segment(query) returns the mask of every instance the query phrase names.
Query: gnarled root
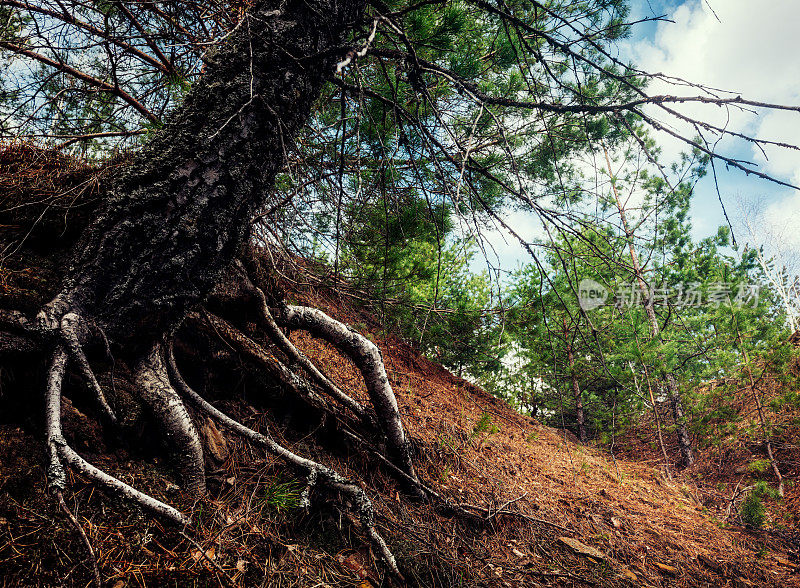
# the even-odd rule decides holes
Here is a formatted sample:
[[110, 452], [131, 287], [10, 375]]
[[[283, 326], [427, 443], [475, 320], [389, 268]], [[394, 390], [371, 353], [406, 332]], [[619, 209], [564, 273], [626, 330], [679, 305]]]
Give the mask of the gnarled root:
[[287, 357], [302, 367], [313, 379], [324, 390], [351, 410], [367, 425], [374, 426], [366, 410], [355, 400], [346, 394], [318, 369], [310, 359], [297, 349], [294, 345], [283, 333], [271, 314], [264, 295], [260, 289], [256, 288], [259, 297], [261, 309], [261, 324], [270, 338]]
[[222, 425], [283, 460], [306, 476], [307, 486], [302, 495], [303, 506], [308, 506], [310, 498], [310, 491], [315, 484], [320, 483], [332, 490], [341, 492], [350, 497], [359, 520], [373, 547], [378, 553], [391, 573], [397, 578], [402, 579], [396, 560], [383, 539], [374, 527], [374, 512], [371, 501], [361, 487], [328, 467], [298, 455], [277, 443], [269, 433], [262, 434], [247, 427], [218, 410], [198, 394], [186, 383], [177, 367], [171, 348], [168, 354], [169, 373], [175, 387], [200, 411], [208, 415]]
[[68, 358], [68, 354], [63, 346], [59, 344], [54, 351], [48, 367], [46, 393], [46, 433], [49, 456], [48, 479], [51, 486], [59, 492], [66, 487], [66, 474], [62, 464], [66, 463], [75, 470], [109, 490], [139, 505], [150, 512], [179, 526], [184, 528], [190, 521], [174, 508], [137, 490], [114, 477], [109, 475], [90, 464], [74, 451], [67, 443], [63, 435], [61, 423], [61, 393], [63, 378]]
[[110, 406], [85, 354], [81, 341], [82, 337], [80, 331], [86, 331], [85, 326], [80, 316], [73, 312], [69, 312], [62, 317], [60, 325], [60, 331], [71, 360], [76, 364], [81, 374], [94, 395], [96, 400], [104, 415], [113, 423], [117, 423], [116, 415]]
[[163, 355], [164, 351], [160, 344], [156, 344], [134, 367], [134, 378], [141, 392], [142, 398], [154, 415], [166, 437], [166, 444], [172, 453], [185, 489], [190, 492], [205, 494], [205, 475], [202, 444], [192, 420], [179, 396], [171, 386]]
[[335, 412], [326, 400], [322, 397], [304, 380], [266, 352], [263, 347], [222, 318], [206, 312], [204, 318], [213, 331], [244, 357], [260, 367], [271, 377], [287, 389], [297, 395], [310, 405], [327, 414], [331, 414]]
[[[318, 310], [302, 307], [285, 307], [276, 312], [270, 309], [261, 290], [254, 287], [260, 303], [260, 322], [267, 334], [287, 358], [306, 373], [297, 374], [224, 319], [208, 313], [189, 317], [215, 331], [243, 356], [256, 363], [278, 382], [324, 413], [337, 419], [345, 431], [367, 424], [385, 436], [389, 455], [378, 454], [415, 495], [441, 498], [421, 484], [414, 469], [396, 401], [378, 348], [366, 338]], [[323, 465], [294, 453], [276, 442], [269, 433], [263, 434], [248, 428], [220, 412], [191, 389], [178, 371], [171, 349], [157, 343], [130, 367], [144, 403], [151, 409], [167, 439], [167, 446], [173, 452], [184, 488], [190, 492], [205, 492], [205, 478], [202, 444], [181, 397], [188, 399], [196, 409], [290, 465], [308, 480], [300, 499], [303, 505], [308, 506], [314, 487], [319, 486], [347, 496], [349, 508], [356, 514], [369, 541], [392, 575], [402, 579], [394, 557], [375, 527], [375, 513], [371, 502], [361, 486]], [[22, 315], [3, 313], [0, 321], [11, 329], [52, 347], [46, 392], [46, 429], [49, 457], [48, 478], [51, 486], [59, 493], [66, 485], [65, 465], [70, 467], [108, 490], [181, 527], [188, 525], [190, 520], [174, 508], [139, 491], [90, 464], [70, 447], [62, 434], [61, 415], [62, 384], [67, 365], [71, 362], [93, 392], [100, 406], [112, 422], [116, 418], [88, 361], [84, 347], [97, 336], [78, 312], [70, 311], [61, 300], [56, 300], [39, 314], [36, 321], [26, 321]], [[364, 378], [374, 409], [374, 414], [342, 391], [290, 342], [278, 325], [306, 330], [336, 346], [353, 360]], [[351, 437], [368, 445], [358, 434]]]
[[273, 315], [277, 323], [289, 328], [306, 330], [328, 342], [349, 356], [361, 372], [382, 431], [386, 437], [388, 450], [392, 460], [414, 483], [408, 485], [410, 490], [419, 497], [423, 497], [411, 457], [410, 445], [406, 437], [399, 411], [397, 401], [387, 376], [382, 356], [378, 347], [368, 339], [354, 330], [317, 309], [301, 306], [286, 306]]
[[[319, 386], [321, 391], [349, 409], [369, 428], [375, 429], [377, 425], [369, 412], [359, 403], [343, 391], [333, 382], [285, 336], [271, 314], [264, 291], [252, 282], [242, 261], [237, 260], [230, 268], [230, 277], [223, 292], [217, 293], [217, 300], [227, 306], [232, 302], [242, 304], [250, 312], [255, 310], [259, 324], [270, 339], [286, 357], [291, 362], [301, 367], [310, 377], [311, 382]], [[259, 363], [264, 364], [263, 360], [254, 356], [249, 350], [245, 353]], [[214, 321], [224, 320], [212, 315], [210, 319]], [[230, 332], [225, 337], [231, 339]], [[255, 355], [264, 355], [262, 352]], [[265, 366], [271, 371], [271, 367]]]

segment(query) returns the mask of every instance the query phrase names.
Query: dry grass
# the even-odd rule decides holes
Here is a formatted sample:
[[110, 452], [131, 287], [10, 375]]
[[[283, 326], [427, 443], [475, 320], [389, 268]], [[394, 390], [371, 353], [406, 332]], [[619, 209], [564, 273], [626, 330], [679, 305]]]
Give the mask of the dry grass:
[[[696, 490], [690, 483], [666, 482], [657, 468], [625, 460], [614, 463], [606, 453], [574, 444], [556, 432], [516, 413], [500, 401], [417, 355], [405, 345], [372, 332], [383, 352], [407, 427], [417, 446], [419, 471], [425, 481], [455, 501], [496, 509], [505, 505], [530, 517], [496, 516], [485, 529], [437, 514], [431, 506], [407, 501], [393, 480], [362, 452], [335, 439], [335, 431], [284, 428], [248, 404], [228, 399], [220, 406], [255, 428], [269, 427], [287, 445], [363, 482], [375, 501], [380, 529], [390, 542], [411, 585], [432, 586], [800, 586], [784, 546], [768, 537], [737, 529], [721, 529], [694, 499]], [[195, 536], [206, 556], [224, 571], [224, 577], [194, 546], [178, 534], [74, 478], [67, 498], [95, 547], [102, 573], [110, 586], [379, 586], [383, 577], [356, 524], [332, 498], [321, 494], [309, 513], [295, 508], [300, 483], [288, 476], [284, 467], [233, 437], [227, 437], [228, 457], [223, 463], [209, 464], [211, 496], [193, 503], [173, 486], [169, 467], [153, 453], [116, 448], [92, 454], [93, 435], [76, 426], [73, 436], [87, 436], [79, 445], [94, 463], [191, 513], [197, 525]], [[90, 573], [79, 538], [59, 514], [53, 500], [44, 491], [44, 457], [34, 432], [6, 425], [0, 432], [0, 568], [5, 585], [87, 585]], [[349, 392], [365, 401], [366, 394], [354, 366], [330, 347], [301, 333], [294, 341]], [[339, 319], [363, 327], [369, 316], [318, 294], [294, 292], [302, 302], [317, 305]], [[605, 554], [603, 562], [573, 553], [558, 537], [575, 538]]]

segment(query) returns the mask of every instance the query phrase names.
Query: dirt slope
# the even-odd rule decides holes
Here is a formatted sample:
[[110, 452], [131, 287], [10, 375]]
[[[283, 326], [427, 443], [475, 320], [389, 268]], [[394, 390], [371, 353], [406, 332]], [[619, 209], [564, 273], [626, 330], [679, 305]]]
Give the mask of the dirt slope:
[[[482, 527], [436, 513], [431, 505], [409, 502], [389, 475], [360, 449], [346, 444], [327, 425], [305, 427], [302, 407], [264, 414], [260, 390], [244, 377], [228, 380], [233, 394], [214, 403], [255, 427], [268, 427], [294, 450], [320, 460], [363, 482], [376, 504], [380, 527], [396, 555], [410, 586], [800, 586], [797, 564], [791, 560], [791, 545], [741, 529], [721, 529], [695, 500], [692, 486], [665, 481], [656, 467], [613, 459], [606, 453], [577, 445], [556, 432], [514, 412], [502, 402], [414, 353], [409, 347], [381, 334], [368, 312], [305, 288], [295, 288], [292, 299], [319, 307], [370, 335], [381, 347], [408, 431], [415, 442], [420, 475], [427, 483], [456, 502], [488, 508], [489, 523]], [[197, 544], [73, 477], [67, 501], [92, 542], [108, 586], [363, 586], [383, 585], [382, 574], [357, 526], [333, 500], [321, 494], [308, 513], [296, 508], [303, 482], [292, 478], [281, 466], [207, 422], [202, 431], [214, 457], [209, 464], [211, 497], [201, 500], [181, 494], [144, 432], [134, 445], [108, 437], [91, 425], [90, 406], [77, 395], [64, 409], [67, 433], [87, 458], [139, 487], [194, 513]], [[86, 586], [91, 578], [82, 543], [44, 488], [44, 460], [37, 419], [32, 415], [19, 424], [5, 423], [0, 428], [0, 577], [4, 586]], [[355, 367], [330, 347], [304, 334], [293, 334], [296, 344], [350, 393], [366, 402], [366, 395]], [[0, 379], [0, 394], [21, 384]], [[233, 400], [243, 392], [247, 402]]]

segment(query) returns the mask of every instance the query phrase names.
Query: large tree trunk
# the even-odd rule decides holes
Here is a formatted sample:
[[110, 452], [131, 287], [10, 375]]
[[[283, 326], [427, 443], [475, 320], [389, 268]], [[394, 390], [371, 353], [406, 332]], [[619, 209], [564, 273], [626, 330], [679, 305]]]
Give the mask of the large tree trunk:
[[334, 72], [336, 50], [363, 12], [362, 0], [291, 0], [284, 2], [261, 2], [221, 46], [212, 50], [204, 77], [193, 87], [168, 124], [154, 136], [110, 187], [102, 209], [83, 235], [73, 255], [62, 291], [49, 307], [46, 318], [54, 323], [69, 310], [95, 322], [124, 354], [141, 355], [182, 322], [191, 307], [206, 298], [247, 239], [254, 212], [263, 205], [297, 130], [304, 124], [325, 80]]
[[[95, 340], [111, 344], [105, 349], [128, 365], [141, 398], [157, 422], [174, 457], [185, 489], [200, 493], [206, 491], [202, 444], [182, 398], [190, 400], [197, 410], [283, 460], [307, 479], [303, 505], [317, 484], [349, 497], [348, 508], [355, 511], [366, 535], [393, 575], [401, 577], [395, 560], [375, 528], [373, 510], [364, 489], [330, 469], [281, 447], [270, 435], [246, 428], [201, 398], [182, 377], [172, 352], [171, 337], [193, 308], [200, 307], [228, 270], [244, 266], [234, 263], [243, 252], [255, 213], [265, 204], [295, 135], [306, 121], [325, 81], [333, 74], [348, 32], [357, 26], [365, 10], [364, 0], [269, 0], [258, 4], [208, 58], [206, 71], [164, 128], [160, 130], [109, 185], [100, 207], [74, 247], [60, 290], [33, 321], [19, 312], [0, 309], [0, 348], [14, 343], [20, 332], [49, 348], [47, 403], [47, 442], [52, 464], [47, 473], [52, 486], [60, 489], [65, 484], [64, 462], [92, 479], [182, 527], [189, 523], [185, 515], [92, 466], [71, 448], [61, 432], [61, 386], [67, 366], [74, 366], [111, 422], [118, 422], [83, 350]], [[376, 423], [388, 447], [388, 458], [360, 434], [343, 427], [343, 431], [386, 461], [417, 496], [425, 496], [414, 469], [395, 398], [377, 348], [345, 326], [314, 310], [289, 308], [280, 316], [294, 328], [305, 328], [339, 346], [361, 368], [376, 414], [375, 419], [327, 378], [282, 335], [273, 320], [261, 289], [251, 286], [250, 299], [246, 290], [238, 291], [236, 304], [252, 305], [252, 292], [258, 293], [255, 309], [282, 352], [310, 375], [317, 388], [276, 359], [275, 369], [266, 371], [289, 389], [346, 425], [349, 411], [356, 414], [359, 425]], [[261, 360], [266, 351], [232, 325], [226, 333]], [[318, 389], [345, 407], [336, 410], [318, 396]], [[232, 295], [237, 286], [226, 283]]]
[[82, 235], [71, 257], [61, 291], [38, 315], [43, 329], [63, 334], [69, 351], [113, 421], [114, 417], [81, 350], [80, 339], [88, 324], [99, 329], [111, 343], [115, 354], [135, 365], [141, 397], [163, 429], [187, 489], [204, 490], [203, 458], [197, 432], [169, 381], [163, 358], [162, 344], [182, 322], [191, 308], [204, 300], [242, 249], [249, 236], [253, 216], [268, 197], [277, 173], [283, 168], [293, 138], [305, 122], [325, 80], [333, 73], [339, 46], [365, 10], [363, 0], [290, 0], [280, 3], [269, 0], [258, 4], [223, 44], [213, 49], [205, 73], [170, 120], [109, 185], [102, 207]]

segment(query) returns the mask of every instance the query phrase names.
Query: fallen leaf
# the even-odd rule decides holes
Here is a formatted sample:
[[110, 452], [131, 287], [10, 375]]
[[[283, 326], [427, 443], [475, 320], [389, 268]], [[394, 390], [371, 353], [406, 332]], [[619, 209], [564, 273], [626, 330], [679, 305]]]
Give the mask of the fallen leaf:
[[662, 571], [670, 575], [677, 576], [679, 572], [677, 568], [675, 567], [664, 564], [658, 562], [654, 562], [654, 565]]
[[198, 561], [202, 560], [207, 566], [208, 564], [207, 558], [213, 561], [216, 551], [214, 546], [205, 551], [205, 558], [200, 550], [192, 550], [191, 555], [194, 561]]
[[606, 560], [606, 556], [602, 552], [575, 539], [567, 537], [559, 537], [559, 541], [566, 545], [578, 554], [590, 558], [603, 561]]

